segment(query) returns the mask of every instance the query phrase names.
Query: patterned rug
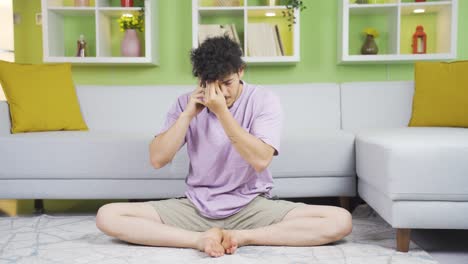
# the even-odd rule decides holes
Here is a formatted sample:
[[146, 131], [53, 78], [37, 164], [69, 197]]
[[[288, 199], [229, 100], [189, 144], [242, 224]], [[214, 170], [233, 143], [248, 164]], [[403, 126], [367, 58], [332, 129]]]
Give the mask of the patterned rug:
[[133, 263], [137, 264], [176, 263], [261, 263], [269, 264], [278, 263], [303, 263], [314, 264], [318, 263], [377, 264], [381, 263], [416, 264], [433, 264], [438, 263], [429, 254], [421, 249], [416, 244], [411, 243], [409, 253], [399, 253], [395, 251], [395, 231], [385, 222], [368, 206], [361, 205], [353, 212], [353, 232], [344, 240], [331, 245], [314, 247], [287, 247], [247, 246], [239, 248], [234, 255], [228, 255], [218, 258], [211, 258], [196, 250], [158, 247], [141, 246], [125, 243], [107, 236], [102, 233], [95, 227], [95, 215], [46, 215], [27, 217], [0, 217], [0, 263], [45, 263], [78, 264], [91, 263], [108, 264]]

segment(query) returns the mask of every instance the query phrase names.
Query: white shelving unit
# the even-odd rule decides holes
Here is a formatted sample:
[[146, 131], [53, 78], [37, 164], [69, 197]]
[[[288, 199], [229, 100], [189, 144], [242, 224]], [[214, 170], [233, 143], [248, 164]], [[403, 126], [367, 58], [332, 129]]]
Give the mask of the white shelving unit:
[[[111, 6], [111, 0], [95, 0], [90, 2], [96, 4], [88, 7], [81, 7], [69, 6], [74, 2], [67, 0], [42, 0], [43, 34], [43, 60], [47, 63], [56, 63], [69, 62], [75, 64], [85, 64], [108, 65], [112, 64], [133, 65], [158, 65], [159, 61], [158, 44], [158, 26], [156, 17], [158, 4], [157, 0], [144, 0], [145, 16], [145, 30], [140, 35], [140, 40], [142, 43], [142, 57], [124, 57], [120, 55], [120, 43], [124, 33], [120, 33], [117, 19], [123, 14], [136, 14], [140, 11], [141, 7], [117, 7]], [[87, 42], [89, 56], [83, 58], [75, 56], [76, 48], [76, 42], [82, 32]]]
[[[243, 60], [249, 64], [263, 64], [267, 65], [288, 64], [293, 64], [300, 61], [300, 11], [294, 10], [296, 22], [289, 31], [287, 18], [283, 17], [282, 11], [287, 10], [286, 6], [280, 5], [274, 5], [270, 6], [268, 0], [239, 0], [238, 6], [215, 6], [215, 4], [209, 6], [204, 4], [207, 0], [192, 0], [192, 44], [193, 48], [198, 47], [198, 33], [200, 24], [224, 24], [235, 23], [244, 53]], [[249, 56], [248, 52], [247, 30], [248, 24], [258, 22], [272, 23], [277, 24], [282, 35], [283, 41], [286, 40], [285, 47], [286, 52], [284, 56]], [[275, 13], [274, 19], [279, 23], [272, 22], [272, 18], [264, 15], [268, 12]], [[211, 1], [212, 3], [216, 3], [216, 1]], [[283, 38], [284, 34], [288, 36]], [[217, 1], [221, 2], [227, 1]]]
[[[368, 0], [366, 4], [359, 4], [354, 0], [339, 0], [338, 25], [338, 63], [362, 63], [371, 62], [375, 63], [402, 62], [408, 62], [424, 60], [447, 60], [456, 58], [457, 38], [457, 12], [458, 0], [438, 0], [419, 2], [408, 0]], [[360, 48], [364, 40], [362, 30], [367, 27], [376, 28], [382, 37], [376, 39], [380, 51], [375, 55], [360, 55]], [[427, 36], [427, 54], [411, 54], [411, 39], [415, 29], [415, 25], [423, 25]], [[416, 9], [424, 10], [424, 13], [414, 13]]]

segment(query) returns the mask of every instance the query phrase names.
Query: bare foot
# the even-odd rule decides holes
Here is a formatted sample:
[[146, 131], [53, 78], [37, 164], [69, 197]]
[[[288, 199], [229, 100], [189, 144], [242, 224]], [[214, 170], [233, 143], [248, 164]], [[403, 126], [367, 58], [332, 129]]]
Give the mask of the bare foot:
[[234, 231], [230, 230], [231, 231], [226, 230], [222, 230], [223, 234], [222, 246], [224, 247], [225, 251], [225, 253], [230, 254], [234, 254], [237, 249], [237, 248], [241, 246], [240, 241], [238, 234]]
[[218, 228], [211, 228], [200, 235], [200, 237], [197, 242], [197, 249], [208, 254], [209, 256], [214, 257], [219, 257], [224, 255], [225, 250], [221, 243], [223, 234], [222, 230]]

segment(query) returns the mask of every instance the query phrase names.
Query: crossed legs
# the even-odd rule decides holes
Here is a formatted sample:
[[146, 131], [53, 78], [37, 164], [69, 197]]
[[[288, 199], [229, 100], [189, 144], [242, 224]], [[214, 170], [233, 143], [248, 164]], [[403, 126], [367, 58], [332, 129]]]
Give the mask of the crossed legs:
[[206, 252], [209, 256], [216, 257], [234, 253], [237, 248], [246, 245], [272, 245], [295, 246], [313, 246], [325, 244], [337, 241], [348, 235], [352, 229], [352, 221], [349, 212], [339, 207], [311, 205], [300, 206], [289, 211], [282, 221], [272, 225], [255, 229], [239, 230], [222, 230], [218, 228], [213, 228], [203, 232], [197, 232], [186, 230], [163, 224], [156, 210], [150, 205], [143, 203], [113, 203], [102, 206], [99, 210], [96, 217], [96, 225], [103, 232], [108, 235], [130, 243], [155, 246], [191, 248]]
[[326, 244], [340, 240], [352, 232], [352, 221], [350, 213], [344, 209], [338, 207], [328, 206], [307, 205], [299, 207], [293, 209], [284, 217], [282, 221], [275, 224], [259, 228], [247, 230], [239, 230], [225, 231], [224, 246], [230, 246], [226, 241], [230, 237], [233, 243], [237, 242], [238, 246], [251, 245], [293, 246], [314, 246]]

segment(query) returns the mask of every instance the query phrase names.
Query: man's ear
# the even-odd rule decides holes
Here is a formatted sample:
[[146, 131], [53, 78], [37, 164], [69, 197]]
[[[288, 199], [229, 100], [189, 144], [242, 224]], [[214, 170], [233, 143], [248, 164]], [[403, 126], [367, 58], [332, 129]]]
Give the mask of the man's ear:
[[242, 78], [244, 74], [244, 68], [241, 68], [238, 73], [239, 77], [239, 79], [243, 79]]

